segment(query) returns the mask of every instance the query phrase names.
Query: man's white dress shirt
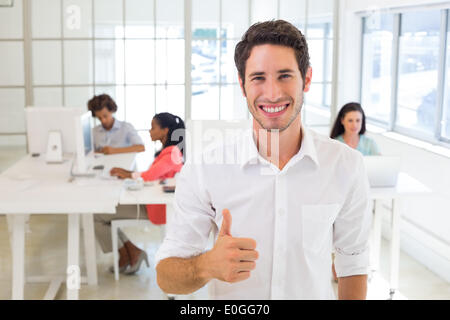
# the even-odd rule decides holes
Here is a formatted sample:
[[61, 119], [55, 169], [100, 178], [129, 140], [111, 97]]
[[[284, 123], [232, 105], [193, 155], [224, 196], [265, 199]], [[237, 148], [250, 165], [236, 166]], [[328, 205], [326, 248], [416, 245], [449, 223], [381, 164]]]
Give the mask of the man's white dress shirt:
[[340, 142], [318, 134], [302, 127], [303, 138], [300, 150], [281, 170], [260, 156], [250, 133], [225, 146], [212, 149], [203, 155], [203, 164], [198, 161], [186, 162], [177, 181], [173, 216], [169, 217], [166, 236], [156, 256], [156, 264], [162, 259], [170, 257], [193, 257], [206, 251], [211, 230], [215, 240], [222, 223], [222, 210], [228, 208], [232, 216], [231, 235], [235, 237], [254, 238], [259, 257], [249, 279], [232, 284], [216, 280], [211, 280], [209, 291], [212, 299], [335, 299], [331, 279], [331, 251], [335, 250], [335, 267], [338, 277], [366, 274], [369, 265], [368, 242], [371, 220], [369, 209], [369, 186], [361, 154]]

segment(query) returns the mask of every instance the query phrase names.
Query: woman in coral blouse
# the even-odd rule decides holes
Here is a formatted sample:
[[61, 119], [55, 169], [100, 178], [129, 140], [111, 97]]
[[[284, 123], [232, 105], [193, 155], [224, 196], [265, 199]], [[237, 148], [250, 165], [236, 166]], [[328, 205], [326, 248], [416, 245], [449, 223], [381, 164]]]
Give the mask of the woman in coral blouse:
[[[183, 163], [183, 158], [185, 130], [185, 126], [183, 120], [177, 116], [167, 113], [159, 113], [154, 116], [151, 125], [150, 134], [152, 141], [161, 141], [163, 146], [161, 150], [155, 153], [155, 159], [147, 171], [143, 172], [134, 172], [119, 168], [113, 168], [110, 172], [112, 176], [116, 176], [122, 179], [129, 178], [136, 179], [141, 178], [145, 181], [163, 180], [168, 178], [172, 178], [181, 170]], [[117, 219], [136, 218], [136, 206], [119, 206], [115, 215], [95, 215], [95, 225], [96, 235], [104, 253], [112, 251], [111, 236], [111, 221]], [[141, 264], [144, 260], [148, 267], [148, 261], [146, 252], [138, 248], [127, 238], [123, 232], [119, 230], [119, 269], [121, 273], [132, 274], [139, 270]], [[165, 224], [166, 220], [166, 205], [146, 205], [146, 209], [148, 217], [153, 224]], [[114, 271], [111, 267], [109, 271]]]

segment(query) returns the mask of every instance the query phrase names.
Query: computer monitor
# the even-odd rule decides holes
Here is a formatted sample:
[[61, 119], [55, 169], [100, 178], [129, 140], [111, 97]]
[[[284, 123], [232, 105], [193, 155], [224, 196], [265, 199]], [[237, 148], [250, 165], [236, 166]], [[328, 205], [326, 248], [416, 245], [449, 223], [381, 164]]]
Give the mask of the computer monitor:
[[400, 157], [396, 156], [364, 156], [364, 162], [369, 181], [370, 187], [395, 187], [397, 183], [398, 175], [400, 169], [401, 161]]
[[79, 115], [85, 112], [85, 108], [61, 107], [51, 107], [29, 106], [26, 109], [26, 124], [27, 132], [28, 152], [31, 154], [44, 154], [47, 152], [49, 133], [52, 132], [59, 132], [62, 140], [62, 152], [74, 154], [76, 151], [76, 147], [74, 121], [76, 115]]
[[93, 151], [92, 128], [92, 120], [91, 113], [89, 112], [84, 113], [81, 118], [83, 135], [84, 147], [84, 154], [87, 155], [92, 151]]
[[91, 113], [88, 111], [74, 117], [75, 134], [76, 146], [76, 158], [77, 168], [76, 173], [82, 174], [88, 172], [89, 164], [87, 160], [87, 156], [93, 152], [92, 129], [92, 120]]
[[60, 153], [70, 154], [72, 157], [76, 154], [77, 172], [83, 173], [87, 171], [86, 155], [93, 150], [92, 137], [92, 121], [91, 114], [82, 107], [43, 107], [33, 106], [26, 108], [26, 119], [28, 146], [28, 152], [32, 154], [45, 154], [48, 162], [62, 162], [62, 155], [59, 161], [57, 156], [48, 157], [48, 153], [55, 149], [55, 154]]

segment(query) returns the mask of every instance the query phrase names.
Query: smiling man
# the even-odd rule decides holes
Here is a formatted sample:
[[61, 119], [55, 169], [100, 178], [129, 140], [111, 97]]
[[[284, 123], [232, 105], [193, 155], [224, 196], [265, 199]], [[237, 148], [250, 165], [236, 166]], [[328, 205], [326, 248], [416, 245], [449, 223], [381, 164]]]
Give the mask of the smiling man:
[[[301, 112], [303, 96], [309, 89], [312, 77], [307, 44], [301, 32], [288, 22], [279, 20], [253, 24], [236, 46], [235, 59], [242, 91], [253, 118], [253, 133], [246, 137], [240, 137], [208, 153], [224, 152], [225, 164], [186, 163], [177, 181], [175, 214], [169, 225], [165, 239], [157, 254], [157, 282], [166, 293], [188, 294], [209, 283], [211, 299], [334, 299], [331, 270], [331, 253], [334, 248], [336, 272], [339, 278], [338, 295], [340, 299], [364, 299], [366, 295], [368, 256], [367, 244], [371, 218], [368, 208], [368, 183], [360, 154], [338, 142], [317, 134], [301, 125]], [[206, 250], [211, 230], [215, 237], [214, 247]], [[239, 150], [235, 161], [230, 165], [235, 150]]]

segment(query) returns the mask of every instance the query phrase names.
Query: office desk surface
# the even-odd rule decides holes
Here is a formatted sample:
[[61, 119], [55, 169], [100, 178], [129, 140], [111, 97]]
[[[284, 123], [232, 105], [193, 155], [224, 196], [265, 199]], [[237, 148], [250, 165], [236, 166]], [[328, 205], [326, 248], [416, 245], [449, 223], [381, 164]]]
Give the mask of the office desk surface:
[[123, 189], [120, 197], [119, 204], [125, 205], [134, 204], [172, 204], [174, 197], [174, 193], [167, 193], [162, 190], [162, 186], [156, 181], [153, 185], [149, 186], [144, 186], [143, 189], [136, 191], [132, 191]]
[[[96, 178], [77, 178], [70, 183], [71, 160], [67, 160], [60, 164], [47, 164], [43, 156], [35, 158], [27, 155], [0, 175], [0, 213], [9, 214], [37, 214], [100, 213], [115, 213], [124, 181], [117, 180]], [[99, 157], [94, 159], [93, 165], [102, 164], [108, 169], [114, 166], [119, 166], [130, 169], [134, 165], [135, 153]]]
[[400, 172], [398, 178], [396, 187], [384, 187], [370, 188], [370, 197], [373, 199], [391, 199], [397, 197], [415, 196], [424, 195], [428, 195], [432, 193], [432, 190], [422, 183], [416, 179], [404, 172]]

